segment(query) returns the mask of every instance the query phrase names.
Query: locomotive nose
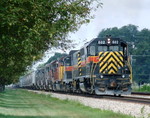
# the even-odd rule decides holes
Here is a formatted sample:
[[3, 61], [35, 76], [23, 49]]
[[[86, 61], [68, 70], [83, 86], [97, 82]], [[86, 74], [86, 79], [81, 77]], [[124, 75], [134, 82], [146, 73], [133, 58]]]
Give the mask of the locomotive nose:
[[116, 74], [118, 72], [118, 68], [124, 67], [123, 66], [123, 52], [121, 51], [107, 51], [105, 52], [100, 52], [99, 55], [99, 64], [100, 70], [99, 68], [99, 73], [108, 74]]

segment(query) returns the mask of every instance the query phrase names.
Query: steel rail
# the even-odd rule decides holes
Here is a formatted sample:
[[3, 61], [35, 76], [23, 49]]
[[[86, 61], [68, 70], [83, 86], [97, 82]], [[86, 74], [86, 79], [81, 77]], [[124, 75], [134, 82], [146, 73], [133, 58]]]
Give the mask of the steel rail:
[[53, 92], [56, 93], [63, 94], [76, 96], [85, 97], [93, 98], [100, 99], [105, 99], [117, 101], [119, 100], [120, 101], [128, 102], [132, 103], [136, 103], [141, 104], [150, 105], [150, 98], [146, 98], [131, 96], [118, 96], [104, 95], [98, 95], [92, 94], [78, 93], [70, 93], [60, 92], [56, 91], [58, 92]]
[[139, 95], [150, 96], [150, 92], [132, 92], [131, 95]]

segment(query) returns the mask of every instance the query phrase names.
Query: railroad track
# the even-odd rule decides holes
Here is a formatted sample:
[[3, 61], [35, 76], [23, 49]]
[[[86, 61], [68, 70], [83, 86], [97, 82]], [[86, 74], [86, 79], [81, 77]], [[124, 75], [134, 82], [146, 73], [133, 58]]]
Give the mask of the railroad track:
[[[119, 101], [129, 102], [141, 104], [150, 105], [150, 98], [146, 98], [131, 96], [118, 96], [104, 95], [97, 95], [89, 94], [85, 94], [81, 93], [83, 94], [73, 93], [68, 93], [66, 94], [68, 95], [79, 96], [83, 97], [87, 97], [99, 99], [106, 99], [110, 100]], [[67, 93], [62, 92], [55, 92], [53, 93], [65, 94]]]
[[150, 92], [133, 92], [130, 94], [135, 95], [139, 95], [150, 96]]
[[[100, 99], [106, 99], [110, 100], [119, 101], [129, 102], [141, 104], [150, 105], [150, 98], [145, 98], [133, 96], [118, 96], [104, 95], [97, 95], [91, 94], [79, 93], [81, 94], [77, 93], [67, 93], [59, 91], [51, 91], [50, 92], [55, 93], [62, 94], [75, 96], [86, 97]], [[43, 91], [44, 92], [48, 92], [50, 91]], [[138, 95], [142, 95], [140, 94], [138, 93]]]
[[111, 99], [116, 100], [128, 102], [130, 102], [142, 104], [150, 105], [150, 98], [146, 98], [132, 97], [125, 96], [117, 97], [112, 97], [114, 96], [109, 97], [111, 96], [107, 97], [106, 96], [103, 98], [109, 99], [113, 100]]

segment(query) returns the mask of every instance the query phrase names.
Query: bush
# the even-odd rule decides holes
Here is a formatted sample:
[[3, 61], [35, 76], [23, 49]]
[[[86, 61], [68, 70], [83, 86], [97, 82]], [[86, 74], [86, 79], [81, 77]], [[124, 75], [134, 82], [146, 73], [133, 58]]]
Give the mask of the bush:
[[132, 90], [139, 92], [150, 92], [150, 85], [149, 84], [145, 84], [138, 87], [139, 88], [135, 88]]

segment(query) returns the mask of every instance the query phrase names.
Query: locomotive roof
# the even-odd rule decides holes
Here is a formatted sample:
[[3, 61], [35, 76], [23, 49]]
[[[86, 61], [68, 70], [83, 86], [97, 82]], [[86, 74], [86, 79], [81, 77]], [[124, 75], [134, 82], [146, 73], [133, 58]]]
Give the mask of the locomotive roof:
[[101, 40], [105, 40], [109, 38], [113, 40], [117, 40], [125, 44], [127, 44], [125, 41], [119, 38], [107, 37], [103, 38], [95, 38], [90, 41], [85, 43], [84, 46], [83, 46], [80, 48], [86, 47], [94, 42]]
[[69, 52], [69, 56], [70, 55], [78, 51], [79, 50], [72, 50]]

